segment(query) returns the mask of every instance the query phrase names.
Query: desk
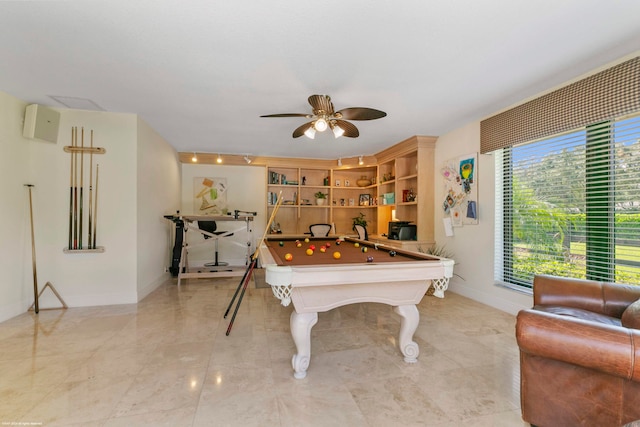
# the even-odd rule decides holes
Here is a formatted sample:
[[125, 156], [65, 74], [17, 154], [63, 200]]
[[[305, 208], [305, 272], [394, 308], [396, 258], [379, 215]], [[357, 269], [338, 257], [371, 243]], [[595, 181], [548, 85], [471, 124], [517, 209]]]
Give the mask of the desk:
[[[176, 223], [176, 236], [171, 270], [178, 278], [177, 286], [181, 286], [181, 279], [243, 276], [252, 253], [252, 230], [251, 223], [254, 219], [254, 215], [181, 215], [168, 215], [164, 217]], [[243, 233], [246, 237], [246, 241], [235, 241], [240, 245], [247, 248], [245, 266], [190, 267], [188, 261], [188, 253], [189, 249], [208, 244], [214, 244], [217, 239]], [[222, 234], [214, 234], [201, 229], [197, 225], [197, 221], [214, 221], [218, 224], [222, 222], [236, 222], [231, 226], [223, 226], [227, 230]], [[186, 236], [187, 230], [194, 230], [211, 238], [199, 243], [188, 245]], [[178, 250], [180, 255], [177, 255]]]
[[[304, 378], [310, 362], [310, 341], [311, 329], [318, 321], [318, 312], [325, 312], [338, 307], [354, 303], [375, 302], [391, 305], [401, 318], [399, 346], [406, 363], [415, 363], [419, 354], [418, 345], [412, 339], [419, 322], [419, 313], [416, 306], [425, 294], [432, 279], [452, 276], [454, 261], [351, 238], [347, 238], [338, 246], [335, 240], [324, 238], [309, 238], [308, 244], [301, 240], [302, 246], [297, 248], [294, 238], [275, 238], [266, 241], [259, 249], [260, 260], [266, 271], [265, 279], [285, 307], [292, 301], [295, 307], [290, 319], [291, 332], [297, 351], [292, 360], [295, 378]], [[317, 248], [310, 257], [304, 252], [313, 244]], [[325, 253], [320, 252], [320, 246], [330, 244]], [[294, 255], [291, 261], [285, 261], [285, 254]], [[337, 250], [341, 253], [340, 259], [335, 259], [333, 255]], [[391, 257], [391, 251], [395, 251], [396, 255]]]

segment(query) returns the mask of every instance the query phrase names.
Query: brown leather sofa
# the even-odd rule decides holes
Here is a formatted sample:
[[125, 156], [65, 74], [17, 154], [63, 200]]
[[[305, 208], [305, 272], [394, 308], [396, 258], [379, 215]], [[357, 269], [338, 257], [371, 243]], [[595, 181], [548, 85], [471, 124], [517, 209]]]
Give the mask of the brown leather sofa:
[[604, 426], [620, 426], [640, 419], [640, 286], [625, 285], [539, 275], [535, 277], [533, 285], [534, 307], [520, 312], [517, 317], [516, 336], [520, 351], [521, 383], [521, 408], [523, 420], [539, 427]]

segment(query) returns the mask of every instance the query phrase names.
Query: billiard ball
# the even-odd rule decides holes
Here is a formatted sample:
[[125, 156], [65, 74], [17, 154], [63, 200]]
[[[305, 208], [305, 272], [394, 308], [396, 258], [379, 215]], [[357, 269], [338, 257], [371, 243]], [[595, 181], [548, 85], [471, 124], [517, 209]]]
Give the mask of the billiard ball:
[[389, 256], [394, 257], [397, 255], [397, 252], [392, 250], [392, 251], [389, 252]]
[[305, 238], [304, 241], [306, 243], [310, 242], [309, 241], [309, 238]]
[[306, 251], [306, 254], [309, 256], [313, 255], [314, 251], [312, 249], [308, 248]]
[[288, 253], [284, 255], [284, 257], [286, 261], [292, 261], [293, 257], [292, 254]]
[[301, 246], [302, 248], [302, 243], [301, 242], [297, 242], [296, 245], [296, 247], [300, 248]]
[[336, 245], [340, 245], [341, 244], [341, 240], [337, 239], [339, 240], [336, 240], [335, 244], [336, 242]]
[[356, 248], [360, 247], [360, 245], [357, 241], [356, 243], [355, 241], [354, 246]]
[[327, 252], [326, 251], [326, 247], [325, 246], [321, 246], [320, 248], [320, 252], [323, 253]]
[[373, 256], [368, 256], [367, 258], [367, 262], [369, 263], [373, 262], [374, 259]]
[[315, 251], [316, 248], [315, 245], [310, 245], [309, 248], [314, 251]]
[[361, 250], [363, 253], [367, 253], [368, 249], [366, 246], [363, 246], [361, 249]]
[[328, 248], [331, 246], [330, 242], [328, 242], [324, 245]]
[[283, 247], [284, 246], [284, 242], [282, 241], [280, 241], [279, 244], [280, 247]]
[[337, 251], [333, 253], [333, 258], [337, 260], [338, 258], [339, 260], [341, 256], [340, 252]]

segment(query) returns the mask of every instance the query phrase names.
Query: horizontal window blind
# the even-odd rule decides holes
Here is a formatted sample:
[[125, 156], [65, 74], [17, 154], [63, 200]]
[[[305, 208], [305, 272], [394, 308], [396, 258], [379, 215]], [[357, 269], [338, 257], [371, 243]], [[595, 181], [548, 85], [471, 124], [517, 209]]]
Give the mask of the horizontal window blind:
[[547, 274], [623, 283], [640, 284], [640, 115], [588, 126], [581, 129], [530, 143], [505, 148], [496, 152], [497, 189], [496, 202], [495, 270], [497, 279], [502, 282], [530, 287], [534, 274]]

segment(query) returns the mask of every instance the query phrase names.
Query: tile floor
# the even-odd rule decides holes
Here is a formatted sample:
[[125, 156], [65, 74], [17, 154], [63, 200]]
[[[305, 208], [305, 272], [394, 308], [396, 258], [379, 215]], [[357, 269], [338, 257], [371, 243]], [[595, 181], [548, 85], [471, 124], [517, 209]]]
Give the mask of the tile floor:
[[426, 296], [419, 306], [421, 318], [414, 340], [421, 346], [418, 364], [405, 364], [396, 345], [400, 320], [389, 306], [378, 304], [356, 304], [320, 314], [312, 333], [312, 358], [306, 379], [294, 380], [290, 360], [295, 348], [289, 332], [288, 320], [292, 307], [282, 307], [268, 289], [249, 287], [230, 336], [225, 335], [228, 323], [222, 316], [240, 279], [189, 280], [179, 288], [170, 280], [138, 304], [30, 312], [0, 323], [0, 425], [93, 426], [444, 426], [529, 426], [520, 419], [518, 353], [514, 335], [515, 317], [450, 292], [442, 299]]

